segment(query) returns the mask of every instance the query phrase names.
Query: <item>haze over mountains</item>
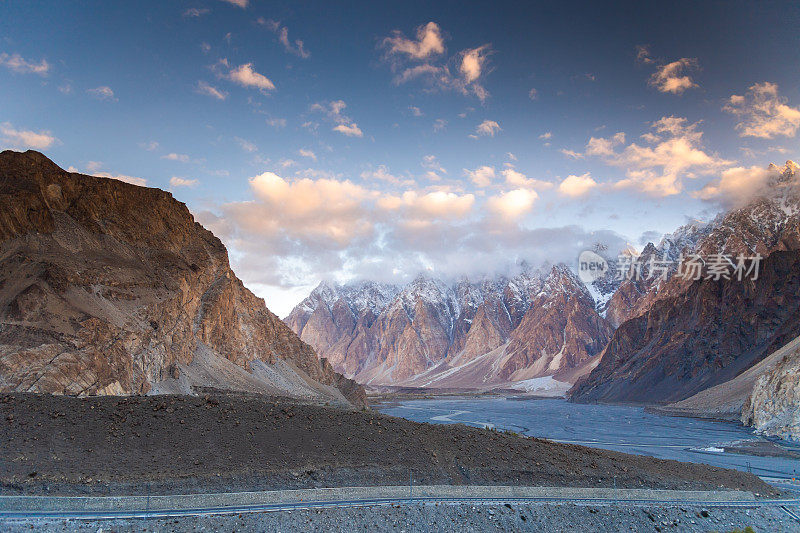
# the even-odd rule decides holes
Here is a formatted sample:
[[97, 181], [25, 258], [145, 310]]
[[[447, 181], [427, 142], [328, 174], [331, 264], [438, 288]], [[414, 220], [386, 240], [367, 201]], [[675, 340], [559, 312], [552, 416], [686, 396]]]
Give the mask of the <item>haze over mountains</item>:
[[160, 392], [187, 393], [208, 388], [260, 393], [349, 406], [365, 406], [364, 389], [335, 371], [265, 307], [265, 302], [246, 289], [230, 268], [227, 251], [220, 241], [196, 222], [186, 207], [165, 191], [128, 184], [121, 181], [66, 172], [37, 151], [0, 153], [0, 391], [62, 393], [82, 395]]

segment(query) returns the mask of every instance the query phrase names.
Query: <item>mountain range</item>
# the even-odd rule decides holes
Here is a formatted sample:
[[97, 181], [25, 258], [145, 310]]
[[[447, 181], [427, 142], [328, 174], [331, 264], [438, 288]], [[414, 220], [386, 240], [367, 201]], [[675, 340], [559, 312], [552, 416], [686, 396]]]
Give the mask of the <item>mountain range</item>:
[[[568, 395], [574, 401], [661, 403], [678, 401], [732, 378], [761, 361], [800, 333], [797, 251], [800, 247], [800, 189], [796, 164], [789, 160], [783, 167], [771, 166], [764, 192], [706, 222], [693, 221], [664, 236], [658, 244], [648, 243], [639, 255], [628, 251], [631, 272], [642, 272], [640, 277], [618, 275], [618, 258], [608, 258], [609, 270], [594, 282], [585, 285], [569, 266], [561, 264], [524, 269], [515, 276], [490, 276], [480, 280], [461, 279], [453, 283], [423, 275], [403, 287], [365, 281], [339, 286], [322, 282], [284, 321], [302, 338], [330, 360], [335, 369], [363, 384], [445, 388], [518, 388], [547, 394], [564, 391], [577, 382]], [[759, 280], [692, 279], [677, 274], [693, 254], [707, 262], [713, 254], [764, 256]], [[651, 259], [666, 262], [664, 275], [650, 272]]]

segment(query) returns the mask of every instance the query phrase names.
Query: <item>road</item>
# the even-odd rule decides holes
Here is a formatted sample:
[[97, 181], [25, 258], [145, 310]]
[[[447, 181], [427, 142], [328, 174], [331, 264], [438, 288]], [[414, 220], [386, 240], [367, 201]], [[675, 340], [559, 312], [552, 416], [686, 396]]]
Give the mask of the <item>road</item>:
[[687, 505], [709, 507], [747, 507], [774, 506], [783, 508], [791, 517], [800, 514], [800, 499], [764, 500], [755, 498], [750, 492], [728, 491], [669, 491], [665, 490], [541, 487], [437, 486], [359, 487], [209, 494], [142, 496], [66, 497], [40, 496], [0, 496], [0, 518], [78, 518], [83, 519], [148, 518], [226, 514], [347, 507], [436, 503], [480, 505], [514, 503], [568, 503], [580, 505]]

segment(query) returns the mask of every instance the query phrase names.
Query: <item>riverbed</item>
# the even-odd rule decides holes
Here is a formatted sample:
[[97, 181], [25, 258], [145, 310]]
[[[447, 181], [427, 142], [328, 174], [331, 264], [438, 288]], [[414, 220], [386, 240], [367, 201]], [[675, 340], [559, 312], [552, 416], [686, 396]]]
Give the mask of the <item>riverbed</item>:
[[[800, 447], [790, 442], [767, 439], [736, 423], [667, 416], [646, 412], [643, 407], [570, 403], [562, 399], [517, 399], [509, 397], [473, 398], [446, 398], [399, 401], [375, 405], [380, 412], [420, 422], [443, 424], [463, 423], [471, 426], [492, 428], [551, 440], [687, 462], [701, 463], [752, 472], [768, 480], [785, 480], [789, 489], [793, 484], [791, 480], [800, 473]], [[776, 456], [748, 453], [748, 449], [766, 448], [778, 452]]]

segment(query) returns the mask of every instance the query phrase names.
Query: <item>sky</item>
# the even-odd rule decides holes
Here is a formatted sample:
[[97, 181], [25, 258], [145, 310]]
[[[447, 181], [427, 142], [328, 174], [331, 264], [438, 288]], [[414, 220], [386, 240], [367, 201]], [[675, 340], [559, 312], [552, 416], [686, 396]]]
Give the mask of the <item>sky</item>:
[[38, 149], [66, 169], [168, 190], [227, 245], [235, 272], [282, 317], [319, 282], [365, 279], [402, 283], [423, 272], [450, 278], [507, 272], [522, 263], [575, 262], [580, 251], [601, 243], [613, 254], [625, 246], [641, 247], [693, 219], [706, 220], [750, 197], [763, 182], [767, 165], [797, 158], [800, 121], [800, 4], [719, 2], [620, 3], [420, 2], [269, 2], [258, 0], [180, 0], [139, 2], [0, 0], [0, 149]]

